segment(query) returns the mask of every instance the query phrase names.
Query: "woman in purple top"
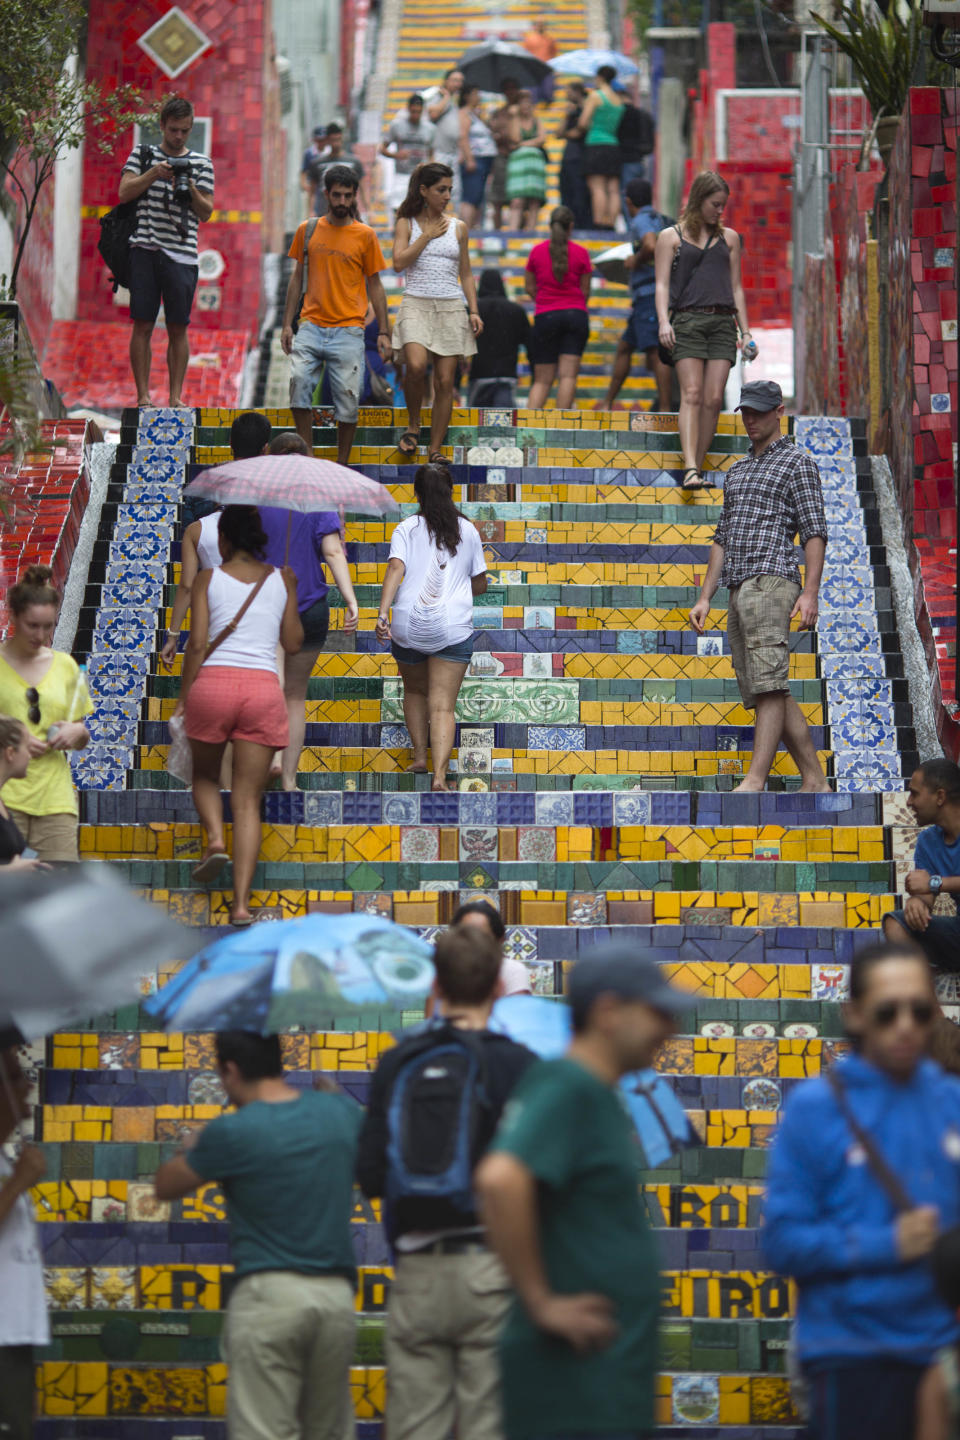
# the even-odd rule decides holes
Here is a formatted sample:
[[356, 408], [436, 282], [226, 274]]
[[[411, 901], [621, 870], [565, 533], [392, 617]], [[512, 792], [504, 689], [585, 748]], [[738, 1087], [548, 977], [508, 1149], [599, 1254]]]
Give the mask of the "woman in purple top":
[[[305, 638], [299, 653], [285, 656], [282, 685], [289, 718], [290, 734], [288, 747], [277, 755], [270, 774], [279, 774], [284, 791], [296, 791], [300, 756], [304, 743], [308, 684], [329, 629], [328, 586], [323, 567], [327, 564], [345, 605], [343, 630], [348, 633], [357, 630], [359, 611], [342, 542], [340, 518], [332, 512], [299, 514], [273, 507], [259, 507], [261, 522], [268, 537], [267, 558], [274, 565], [288, 564], [297, 576], [298, 607]], [[268, 448], [271, 454], [310, 453], [301, 437], [291, 432], [278, 435]]]

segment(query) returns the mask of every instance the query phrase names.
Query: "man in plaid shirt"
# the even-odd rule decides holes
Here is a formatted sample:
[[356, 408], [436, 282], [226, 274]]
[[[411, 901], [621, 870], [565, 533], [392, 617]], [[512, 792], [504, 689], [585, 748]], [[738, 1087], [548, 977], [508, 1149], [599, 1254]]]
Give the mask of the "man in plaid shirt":
[[[756, 711], [753, 754], [748, 772], [737, 789], [742, 792], [762, 792], [781, 741], [798, 766], [803, 792], [830, 790], [804, 716], [789, 690], [789, 631], [791, 619], [799, 617], [801, 629], [816, 627], [819, 585], [823, 569], [827, 534], [819, 472], [811, 456], [781, 435], [782, 391], [773, 381], [744, 384], [739, 408], [751, 446], [749, 456], [732, 467], [725, 480], [723, 512], [715, 533], [701, 593], [689, 616], [698, 635], [705, 632], [711, 600], [720, 583], [729, 589], [727, 637], [744, 706]], [[798, 535], [805, 554], [805, 577], [803, 587], [793, 539]]]

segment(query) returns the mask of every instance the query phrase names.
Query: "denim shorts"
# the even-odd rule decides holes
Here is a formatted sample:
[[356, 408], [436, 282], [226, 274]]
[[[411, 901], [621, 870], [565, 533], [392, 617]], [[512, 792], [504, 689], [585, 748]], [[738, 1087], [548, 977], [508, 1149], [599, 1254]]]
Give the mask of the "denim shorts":
[[909, 924], [902, 909], [889, 912], [889, 917], [898, 923], [911, 937], [914, 942], [925, 952], [930, 963], [939, 970], [949, 973], [960, 973], [960, 916], [931, 915], [925, 931], [913, 929]]
[[632, 353], [644, 353], [658, 346], [658, 323], [653, 296], [633, 304], [628, 322], [621, 339], [629, 346]]
[[468, 664], [472, 658], [475, 636], [471, 635], [464, 640], [457, 642], [431, 654], [418, 651], [401, 645], [393, 641], [391, 647], [392, 656], [401, 664], [412, 665], [422, 663], [431, 658], [438, 658], [461, 664]]
[[352, 423], [357, 420], [365, 366], [364, 331], [362, 327], [342, 327], [322, 328], [309, 321], [301, 321], [293, 345], [290, 384], [290, 407], [296, 409], [310, 409], [314, 392], [324, 365], [330, 380], [335, 416], [338, 422]]
[[479, 209], [484, 204], [484, 194], [488, 179], [493, 163], [493, 156], [489, 157], [475, 157], [475, 167], [473, 171], [468, 171], [464, 166], [460, 165], [460, 173], [462, 190], [461, 197], [463, 201]]
[[327, 637], [329, 626], [329, 608], [328, 601], [325, 597], [316, 601], [300, 614], [300, 619], [304, 633], [303, 648], [318, 648], [323, 645]]

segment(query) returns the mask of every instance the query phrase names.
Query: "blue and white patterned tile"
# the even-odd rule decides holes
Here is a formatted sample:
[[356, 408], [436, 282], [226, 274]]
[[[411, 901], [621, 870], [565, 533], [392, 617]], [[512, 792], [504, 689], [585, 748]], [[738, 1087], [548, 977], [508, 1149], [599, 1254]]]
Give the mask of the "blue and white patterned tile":
[[146, 408], [140, 413], [138, 431], [138, 443], [143, 444], [180, 447], [190, 445], [193, 439], [195, 419], [194, 411], [172, 408]]
[[405, 725], [396, 724], [380, 726], [380, 746], [386, 748], [410, 748], [410, 735]]
[[486, 827], [497, 827], [497, 795], [492, 792], [474, 792], [464, 791], [459, 794], [459, 823], [461, 827], [466, 825]]
[[833, 417], [811, 416], [813, 417], [796, 417], [794, 433], [796, 443], [807, 449], [814, 455], [852, 456], [852, 442], [850, 424], [848, 419]]
[[176, 504], [168, 500], [142, 500], [127, 502], [126, 498], [118, 507], [117, 518], [118, 525], [134, 524], [165, 530], [170, 538], [178, 519], [178, 509]]
[[838, 790], [856, 793], [898, 791], [903, 789], [904, 782], [899, 754], [892, 752], [865, 750], [848, 750], [839, 752], [835, 756], [834, 763]]
[[98, 614], [94, 634], [94, 643], [97, 649], [134, 654], [152, 654], [155, 648], [157, 619], [155, 611], [121, 607], [102, 611]]
[[859, 705], [880, 704], [892, 704], [892, 683], [889, 679], [877, 676], [853, 675], [841, 677], [829, 680], [826, 687], [828, 703], [831, 707], [847, 704]]
[[149, 527], [136, 523], [125, 522], [116, 526], [109, 546], [109, 560], [113, 563], [124, 561], [167, 562], [169, 554], [171, 534], [166, 527], [161, 531], [152, 531]]
[[855, 653], [826, 649], [820, 645], [820, 662], [821, 672], [825, 679], [864, 677], [886, 678], [886, 665], [884, 656], [879, 650], [879, 635], [873, 637], [877, 642], [874, 648]]
[[820, 609], [822, 613], [830, 612], [863, 614], [865, 611], [875, 617], [876, 612], [875, 597], [872, 586], [863, 586], [850, 579], [844, 573], [831, 577], [825, 577], [821, 585], [819, 596]]
[[101, 746], [90, 744], [83, 751], [71, 753], [71, 766], [75, 784], [79, 790], [124, 790], [126, 786], [126, 775], [134, 766], [134, 751], [128, 748]]
[[870, 570], [860, 564], [866, 552], [866, 542], [862, 527], [849, 527], [845, 529], [831, 527], [830, 532], [825, 575], [828, 570], [849, 568], [872, 577]]
[[486, 426], [509, 429], [515, 426], [515, 412], [511, 409], [483, 409], [480, 413], [480, 423]]
[[568, 826], [573, 824], [573, 794], [560, 792], [544, 792], [535, 794], [535, 825], [540, 826]]
[[834, 724], [839, 721], [858, 716], [863, 712], [872, 713], [881, 717], [887, 728], [895, 728], [893, 714], [892, 701], [889, 697], [884, 700], [872, 700], [864, 701], [855, 695], [838, 696], [827, 684], [827, 707], [829, 723]]
[[862, 709], [857, 713], [830, 717], [830, 728], [834, 751], [855, 750], [898, 751], [897, 731], [893, 722], [893, 712], [891, 706], [886, 712]]
[[844, 488], [851, 480], [855, 486], [857, 477], [856, 462], [854, 458], [844, 458], [820, 454], [817, 458], [817, 463], [825, 489], [830, 488]]
[[619, 630], [617, 634], [617, 653], [626, 654], [638, 654], [657, 653], [659, 637], [657, 631], [637, 630]]
[[864, 550], [861, 548], [854, 562], [844, 562], [834, 553], [833, 536], [827, 554], [827, 562], [824, 567], [822, 585], [828, 582], [832, 583], [841, 576], [852, 582], [872, 591], [874, 584], [874, 574], [869, 566], [857, 562], [863, 560]]
[[586, 748], [585, 726], [537, 726], [528, 726], [527, 748], [541, 750], [577, 751]]
[[539, 958], [539, 932], [535, 927], [511, 926], [507, 928], [504, 946], [504, 957], [520, 961], [528, 965]]
[[95, 651], [90, 654], [88, 661], [88, 683], [91, 695], [112, 698], [130, 697], [139, 698], [145, 692], [149, 676], [152, 656], [145, 651], [132, 654], [99, 652]]
[[414, 826], [420, 824], [420, 799], [418, 794], [385, 794], [383, 798], [383, 823], [394, 825]]
[[341, 824], [343, 795], [338, 792], [314, 791], [306, 791], [303, 800], [303, 810], [304, 824], [317, 826]]
[[138, 444], [133, 447], [127, 473], [129, 479], [152, 481], [156, 483], [166, 483], [175, 481], [182, 486], [186, 461], [192, 441], [188, 440], [176, 446]]
[[91, 744], [99, 748], [108, 747], [124, 747], [131, 748], [136, 745], [140, 706], [139, 701], [100, 702], [86, 722], [91, 739]]
[[830, 652], [859, 653], [879, 651], [879, 637], [875, 614], [858, 615], [830, 614], [821, 616], [818, 631], [821, 656]]
[[182, 475], [167, 481], [161, 482], [143, 477], [132, 477], [128, 474], [123, 491], [123, 504], [152, 502], [179, 505], [182, 494]]
[[651, 803], [651, 793], [642, 791], [627, 791], [613, 793], [613, 813], [615, 826], [631, 826], [646, 825], [650, 823]]
[[149, 606], [159, 609], [164, 594], [164, 581], [141, 574], [138, 578], [128, 574], [120, 584], [105, 584], [101, 587], [100, 602], [102, 608], [134, 607], [143, 608]]

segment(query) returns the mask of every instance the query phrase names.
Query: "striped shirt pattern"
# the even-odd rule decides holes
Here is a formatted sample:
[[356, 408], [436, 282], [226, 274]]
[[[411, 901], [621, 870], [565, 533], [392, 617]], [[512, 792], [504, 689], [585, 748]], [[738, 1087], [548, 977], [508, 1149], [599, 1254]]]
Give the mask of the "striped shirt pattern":
[[[196, 266], [198, 260], [198, 218], [191, 206], [182, 206], [173, 199], [173, 181], [155, 180], [137, 201], [137, 225], [130, 245], [161, 251], [178, 263]], [[174, 158], [187, 160], [191, 167], [191, 179], [200, 191], [211, 195], [214, 190], [214, 169], [209, 157], [189, 150]], [[142, 174], [140, 146], [136, 146], [123, 168], [123, 173]], [[149, 166], [169, 162], [171, 158], [160, 146], [151, 145]]]

